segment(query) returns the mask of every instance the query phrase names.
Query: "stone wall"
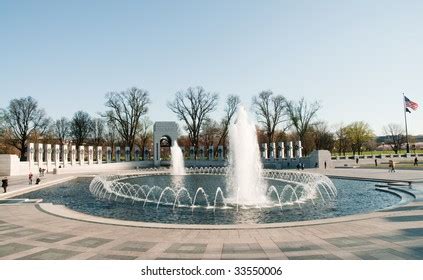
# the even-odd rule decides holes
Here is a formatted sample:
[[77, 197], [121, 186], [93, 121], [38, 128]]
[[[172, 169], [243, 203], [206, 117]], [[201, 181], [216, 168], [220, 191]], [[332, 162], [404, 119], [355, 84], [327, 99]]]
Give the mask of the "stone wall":
[[28, 162], [21, 162], [18, 157], [18, 156], [14, 155], [4, 154], [0, 154], [0, 176], [12, 176], [28, 174], [30, 170]]
[[[345, 156], [331, 156], [331, 162], [333, 167], [350, 167], [362, 164], [367, 165], [375, 165], [375, 159], [378, 164], [387, 164], [391, 160], [392, 160], [398, 163], [401, 162], [407, 162], [412, 163], [415, 157], [417, 156], [419, 163], [423, 163], [423, 154], [414, 154], [408, 153], [410, 154], [391, 154], [375, 155]], [[356, 162], [358, 158], [358, 163]]]

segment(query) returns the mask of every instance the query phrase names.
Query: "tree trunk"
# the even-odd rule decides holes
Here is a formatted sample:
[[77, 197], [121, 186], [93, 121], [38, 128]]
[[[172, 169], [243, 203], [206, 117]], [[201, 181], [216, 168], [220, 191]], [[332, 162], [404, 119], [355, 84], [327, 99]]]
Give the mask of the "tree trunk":
[[26, 147], [25, 142], [27, 142], [23, 140], [22, 142], [21, 140], [20, 149], [19, 147], [20, 155], [20, 161], [27, 161], [26, 151]]

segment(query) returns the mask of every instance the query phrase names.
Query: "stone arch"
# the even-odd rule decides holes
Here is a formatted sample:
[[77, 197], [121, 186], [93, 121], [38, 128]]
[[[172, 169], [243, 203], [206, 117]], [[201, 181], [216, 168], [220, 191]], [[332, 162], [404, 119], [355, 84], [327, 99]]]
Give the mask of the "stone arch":
[[153, 131], [154, 163], [155, 167], [160, 166], [160, 152], [161, 142], [164, 136], [170, 143], [169, 142], [170, 147], [172, 145], [174, 141], [176, 141], [179, 135], [179, 130], [178, 126], [176, 122], [155, 122], [155, 123], [153, 127]]
[[159, 141], [160, 141], [160, 145], [163, 147], [167, 147], [167, 144], [170, 148], [172, 146], [172, 142], [175, 140], [173, 139], [168, 135], [162, 135]]

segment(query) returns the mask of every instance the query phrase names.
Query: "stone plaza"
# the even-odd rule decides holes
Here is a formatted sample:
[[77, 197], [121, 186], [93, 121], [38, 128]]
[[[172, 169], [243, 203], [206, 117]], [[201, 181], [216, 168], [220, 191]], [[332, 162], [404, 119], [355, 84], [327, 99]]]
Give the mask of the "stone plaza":
[[[398, 182], [391, 187], [412, 193], [416, 199], [409, 204], [371, 213], [320, 220], [274, 224], [240, 225], [170, 225], [125, 221], [96, 217], [76, 212], [59, 205], [40, 203], [0, 204], [0, 259], [205, 259], [288, 259], [292, 260], [305, 259], [382, 259], [387, 260], [396, 259], [423, 259], [423, 175], [418, 171], [402, 171], [388, 176], [385, 170], [332, 169], [324, 170], [314, 170], [330, 176], [380, 181]], [[8, 193], [0, 195], [3, 199], [39, 188], [47, 187], [80, 176], [90, 176], [90, 174], [69, 174], [47, 175], [42, 185], [29, 187], [25, 176], [18, 176], [11, 178], [11, 185]]]

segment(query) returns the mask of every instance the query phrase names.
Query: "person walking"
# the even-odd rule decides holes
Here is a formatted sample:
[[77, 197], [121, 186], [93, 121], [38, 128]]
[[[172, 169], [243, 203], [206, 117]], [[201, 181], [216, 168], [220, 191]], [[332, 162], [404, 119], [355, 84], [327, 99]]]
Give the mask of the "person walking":
[[414, 166], [418, 166], [418, 160], [417, 155], [414, 160]]
[[391, 170], [391, 172], [395, 172], [395, 163], [396, 162], [392, 161]]
[[33, 181], [33, 174], [30, 172], [28, 176], [29, 184], [30, 185], [32, 185]]
[[8, 192], [7, 191], [8, 183], [8, 178], [6, 177], [5, 176], [2, 180], [2, 188], [4, 189], [4, 193]]

